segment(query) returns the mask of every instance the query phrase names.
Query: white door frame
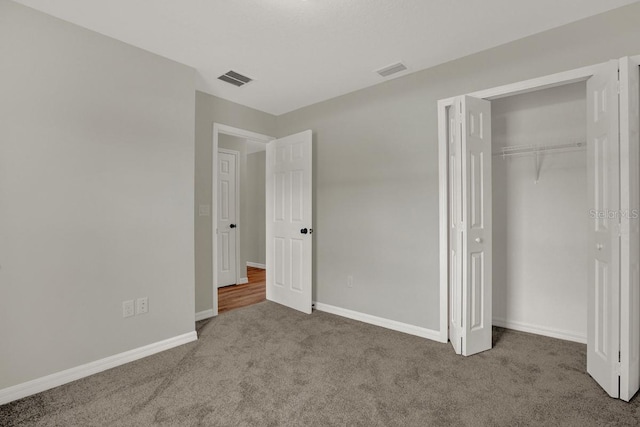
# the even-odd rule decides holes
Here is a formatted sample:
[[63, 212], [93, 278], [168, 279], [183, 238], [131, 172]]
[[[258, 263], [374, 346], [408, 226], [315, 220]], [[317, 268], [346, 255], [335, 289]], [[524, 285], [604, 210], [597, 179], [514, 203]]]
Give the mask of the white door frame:
[[[240, 236], [241, 232], [239, 227], [240, 223], [239, 219], [240, 217], [240, 152], [236, 150], [225, 149], [223, 148], [218, 148], [217, 153], [225, 153], [234, 156], [235, 160], [235, 220], [236, 226], [235, 241], [235, 258], [236, 262], [235, 275], [235, 284], [240, 284], [240, 280], [241, 276], [240, 271]], [[217, 220], [218, 199], [216, 199], [216, 222]], [[216, 187], [219, 183], [218, 180], [219, 176], [216, 176]], [[217, 280], [217, 267], [216, 269], [216, 282]], [[216, 232], [217, 230], [217, 222], [216, 224]], [[215, 232], [217, 238], [217, 231], [216, 233]]]
[[[439, 161], [439, 213], [440, 223], [439, 227], [440, 259], [440, 318], [439, 341], [448, 342], [448, 318], [449, 268], [448, 264], [449, 252], [449, 235], [448, 208], [449, 204], [448, 175], [447, 128], [447, 110], [453, 103], [456, 97], [451, 97], [438, 101], [438, 139]], [[477, 98], [492, 100], [588, 80], [592, 76], [607, 63], [593, 65], [524, 81], [470, 93], [464, 94]]]
[[[218, 242], [217, 233], [217, 224], [218, 218], [217, 211], [218, 163], [219, 135], [222, 134], [246, 139], [254, 142], [267, 143], [276, 138], [270, 136], [261, 134], [230, 126], [218, 123], [213, 123], [212, 176], [212, 206], [211, 210], [212, 232], [212, 272], [213, 276], [212, 280], [213, 294], [213, 315], [217, 316], [218, 312], [217, 261]], [[237, 268], [240, 268], [240, 258], [238, 254], [237, 259]], [[236, 201], [238, 204], [239, 197], [239, 193]], [[239, 243], [236, 250], [239, 251]], [[236, 214], [239, 215], [239, 208]], [[239, 179], [236, 184], [239, 185]]]

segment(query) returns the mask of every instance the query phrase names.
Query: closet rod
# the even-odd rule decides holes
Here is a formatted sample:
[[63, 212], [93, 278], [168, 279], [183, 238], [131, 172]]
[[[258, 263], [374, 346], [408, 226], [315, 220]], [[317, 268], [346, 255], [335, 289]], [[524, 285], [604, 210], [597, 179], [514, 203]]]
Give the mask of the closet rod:
[[496, 156], [509, 157], [519, 155], [536, 154], [542, 154], [548, 152], [552, 152], [554, 153], [561, 152], [582, 151], [586, 149], [586, 145], [582, 142], [577, 143], [548, 145], [537, 145], [533, 144], [525, 145], [502, 147], [500, 151], [492, 155]]

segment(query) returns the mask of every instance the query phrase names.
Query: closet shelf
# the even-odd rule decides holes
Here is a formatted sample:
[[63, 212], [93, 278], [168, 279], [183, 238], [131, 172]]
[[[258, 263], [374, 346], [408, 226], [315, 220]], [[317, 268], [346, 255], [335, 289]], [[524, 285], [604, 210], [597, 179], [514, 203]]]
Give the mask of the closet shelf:
[[576, 143], [549, 145], [538, 145], [534, 144], [502, 147], [500, 151], [496, 153], [493, 153], [494, 156], [509, 157], [524, 155], [533, 155], [549, 153], [557, 153], [577, 151], [582, 151], [586, 150], [586, 144], [582, 142], [578, 142]]
[[586, 144], [583, 142], [576, 142], [578, 143], [547, 145], [538, 145], [534, 144], [502, 147], [501, 150], [493, 155], [505, 158], [511, 157], [531, 155], [534, 157], [535, 165], [535, 183], [537, 183], [539, 179], [541, 166], [541, 156], [547, 153], [561, 153], [586, 150]]

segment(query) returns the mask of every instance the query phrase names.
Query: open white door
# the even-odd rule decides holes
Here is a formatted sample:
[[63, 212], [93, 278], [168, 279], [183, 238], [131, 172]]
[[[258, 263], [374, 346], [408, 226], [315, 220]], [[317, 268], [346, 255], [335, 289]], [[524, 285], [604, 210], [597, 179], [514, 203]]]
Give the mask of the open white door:
[[266, 295], [267, 299], [306, 313], [311, 313], [312, 307], [312, 132], [310, 130], [269, 142], [266, 151], [266, 216], [267, 238], [266, 259], [267, 281]]
[[218, 268], [217, 287], [221, 287], [236, 284], [237, 280], [237, 214], [236, 210], [237, 202], [237, 185], [238, 151], [219, 149], [218, 154], [218, 176], [217, 207], [218, 211], [217, 218], [218, 246], [217, 250], [218, 262]]
[[619, 397], [620, 305], [620, 226], [619, 218], [620, 206], [620, 175], [618, 83], [618, 61], [611, 61], [599, 72], [587, 81], [587, 141], [589, 206], [591, 214], [589, 230], [587, 360], [587, 371], [603, 388], [612, 397]]
[[639, 98], [640, 94], [640, 63], [630, 58], [622, 58], [620, 62], [620, 164], [621, 186], [621, 235], [620, 333], [620, 398], [628, 402], [640, 388], [640, 220], [638, 216], [640, 209], [640, 142], [639, 138], [640, 116]]
[[453, 232], [452, 246], [455, 250], [456, 261], [451, 263], [452, 268], [451, 281], [453, 313], [450, 317], [450, 338], [457, 353], [467, 356], [490, 349], [492, 345], [492, 222], [491, 165], [491, 103], [485, 100], [465, 96], [456, 99], [451, 109], [455, 120], [452, 124], [454, 143], [459, 149], [450, 160], [458, 172], [454, 172], [455, 178], [451, 181], [454, 186], [451, 199], [455, 205], [460, 201], [461, 205], [451, 209], [454, 213], [459, 210]]

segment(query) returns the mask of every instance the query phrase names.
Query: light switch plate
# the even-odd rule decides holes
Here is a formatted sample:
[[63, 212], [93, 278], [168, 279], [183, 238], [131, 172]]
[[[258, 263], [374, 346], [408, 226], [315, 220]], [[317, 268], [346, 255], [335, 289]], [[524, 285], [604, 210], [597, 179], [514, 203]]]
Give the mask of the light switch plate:
[[134, 301], [132, 300], [125, 300], [127, 301], [123, 301], [122, 305], [123, 315], [124, 318], [134, 316], [135, 312], [134, 311]]
[[210, 205], [206, 204], [203, 204], [199, 205], [199, 216], [210, 216]]

